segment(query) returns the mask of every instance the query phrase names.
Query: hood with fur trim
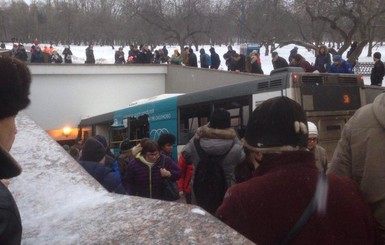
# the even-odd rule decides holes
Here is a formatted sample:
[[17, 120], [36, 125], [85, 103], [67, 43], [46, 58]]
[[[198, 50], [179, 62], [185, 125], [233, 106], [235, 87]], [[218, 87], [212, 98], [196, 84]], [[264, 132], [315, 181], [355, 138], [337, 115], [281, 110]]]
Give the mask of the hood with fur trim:
[[7, 179], [12, 178], [18, 176], [22, 172], [22, 168], [21, 167], [11, 155], [0, 145], [0, 179]]
[[223, 129], [217, 129], [211, 128], [205, 125], [199, 128], [198, 127], [195, 137], [200, 139], [200, 144], [202, 148], [207, 154], [212, 155], [222, 155], [226, 153], [236, 142], [239, 142], [239, 139], [237, 138], [237, 134], [235, 130], [231, 128]]

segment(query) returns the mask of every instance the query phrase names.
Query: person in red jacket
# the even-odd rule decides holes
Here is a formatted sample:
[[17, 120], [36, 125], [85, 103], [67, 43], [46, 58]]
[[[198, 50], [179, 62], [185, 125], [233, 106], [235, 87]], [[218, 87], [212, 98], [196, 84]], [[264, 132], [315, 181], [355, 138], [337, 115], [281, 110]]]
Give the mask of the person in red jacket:
[[177, 182], [178, 187], [180, 196], [182, 197], [184, 196], [187, 204], [191, 204], [191, 188], [190, 184], [193, 171], [193, 169], [192, 164], [188, 164], [185, 159], [183, 155], [184, 154], [181, 154], [178, 160], [178, 166], [181, 170], [181, 174], [180, 178]]
[[301, 106], [296, 102], [286, 97], [278, 97], [267, 100], [253, 111], [248, 123], [243, 144], [250, 152], [255, 168], [252, 179], [233, 186], [227, 191], [223, 203], [218, 209], [216, 214], [221, 220], [257, 244], [377, 244], [381, 244], [379, 233], [374, 219], [368, 205], [364, 200], [355, 182], [349, 178], [331, 174], [327, 175], [320, 173], [315, 164], [314, 154], [306, 149], [308, 138], [307, 118]]

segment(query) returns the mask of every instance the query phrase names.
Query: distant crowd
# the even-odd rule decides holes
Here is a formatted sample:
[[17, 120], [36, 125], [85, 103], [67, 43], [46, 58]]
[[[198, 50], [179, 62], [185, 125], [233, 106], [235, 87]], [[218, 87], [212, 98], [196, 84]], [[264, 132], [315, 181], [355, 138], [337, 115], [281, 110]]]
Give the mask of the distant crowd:
[[[186, 46], [181, 53], [176, 48], [170, 56], [166, 47], [151, 51], [147, 44], [139, 45], [139, 49], [136, 45], [130, 45], [127, 58], [121, 46], [115, 53], [115, 64], [164, 64], [183, 65], [193, 67], [198, 67], [198, 59], [192, 48]], [[335, 73], [339, 73], [354, 74], [353, 69], [354, 65], [337, 54], [332, 57], [325, 45], [321, 45], [317, 51], [314, 64], [307, 61], [302, 55], [298, 53], [298, 47], [294, 47], [290, 52], [290, 55], [287, 60], [279, 56], [277, 52], [272, 52], [272, 64], [274, 69], [284, 68], [289, 66], [300, 67], [306, 72]], [[223, 55], [228, 71], [245, 72], [260, 74], [264, 74], [262, 67], [259, 50], [253, 50], [249, 55], [239, 54], [229, 44], [228, 51]], [[52, 45], [41, 48], [37, 39], [31, 49], [31, 63], [53, 63], [57, 64], [64, 63], [72, 63], [72, 52], [69, 46], [65, 47], [61, 55], [54, 49]], [[199, 59], [201, 68], [218, 69], [221, 63], [221, 60], [214, 47], [210, 47], [208, 55], [203, 47], [199, 51], [200, 55]], [[381, 58], [381, 53], [375, 52], [373, 55], [374, 65], [371, 74], [371, 85], [381, 86], [383, 78], [385, 74], [385, 68]], [[12, 50], [9, 51], [9, 55], [24, 61], [28, 60], [27, 52], [22, 44], [14, 44]], [[95, 64], [96, 62], [92, 43], [85, 50], [86, 59], [85, 64]], [[357, 42], [353, 42], [347, 54], [347, 59], [354, 52], [357, 47]], [[1, 42], [1, 47], [0, 52], [5, 49], [5, 44]]]

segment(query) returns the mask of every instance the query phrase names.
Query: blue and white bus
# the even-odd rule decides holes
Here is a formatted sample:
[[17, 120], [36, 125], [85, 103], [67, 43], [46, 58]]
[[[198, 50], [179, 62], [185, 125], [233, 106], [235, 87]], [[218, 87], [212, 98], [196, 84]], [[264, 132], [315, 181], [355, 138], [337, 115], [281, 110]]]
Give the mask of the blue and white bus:
[[[79, 127], [92, 129], [91, 135], [99, 134], [97, 128], [104, 128], [104, 132], [108, 132], [111, 148], [117, 148], [123, 139], [128, 138], [132, 141], [138, 141], [145, 137], [157, 140], [160, 134], [167, 132], [174, 134], [177, 139], [177, 145], [179, 149], [193, 136], [197, 128], [207, 123], [211, 112], [216, 108], [223, 108], [229, 111], [231, 116], [231, 126], [237, 130], [242, 138], [250, 113], [261, 103], [270, 98], [278, 96], [286, 96], [298, 102], [306, 112], [309, 121], [313, 122], [318, 126], [320, 138], [320, 144], [327, 149], [330, 157], [334, 150], [344, 125], [357, 109], [366, 103], [365, 92], [365, 87], [361, 76], [348, 74], [305, 73], [300, 69], [292, 67], [273, 71], [270, 76], [262, 76], [256, 80], [207, 90], [184, 94], [166, 94], [134, 102], [126, 108], [102, 115], [80, 121]], [[177, 147], [174, 147], [175, 160], [177, 157]]]

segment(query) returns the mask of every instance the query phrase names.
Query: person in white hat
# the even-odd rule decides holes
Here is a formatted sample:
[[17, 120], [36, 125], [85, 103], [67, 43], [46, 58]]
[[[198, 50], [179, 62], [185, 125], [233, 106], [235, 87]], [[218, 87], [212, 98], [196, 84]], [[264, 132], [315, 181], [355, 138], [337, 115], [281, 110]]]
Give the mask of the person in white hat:
[[308, 137], [308, 141], [307, 148], [312, 152], [315, 154], [316, 165], [319, 170], [325, 172], [326, 172], [328, 166], [327, 155], [326, 151], [322, 146], [318, 145], [318, 131], [317, 126], [313, 123], [309, 121], [308, 122], [308, 128], [309, 132]]

